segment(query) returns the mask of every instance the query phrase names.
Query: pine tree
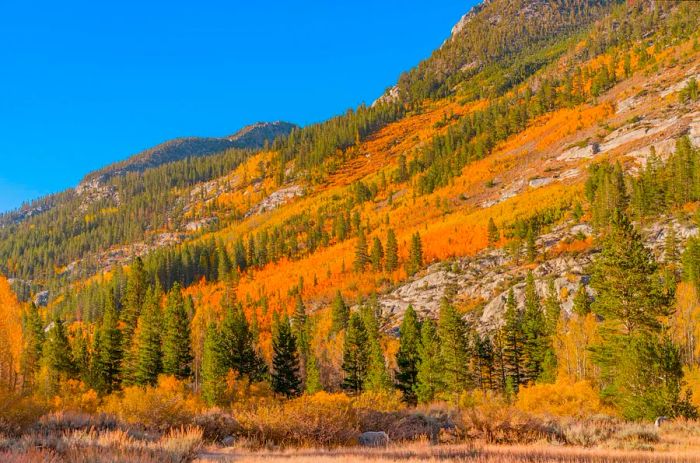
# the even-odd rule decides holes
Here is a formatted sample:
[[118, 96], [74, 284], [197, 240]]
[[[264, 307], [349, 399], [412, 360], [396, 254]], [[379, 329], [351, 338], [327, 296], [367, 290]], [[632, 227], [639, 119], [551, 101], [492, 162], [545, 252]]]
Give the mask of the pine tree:
[[672, 224], [668, 229], [668, 230], [665, 242], [664, 257], [664, 261], [666, 265], [675, 268], [675, 265], [679, 263], [678, 243], [677, 234], [674, 226]]
[[185, 379], [191, 376], [193, 356], [192, 352], [190, 324], [181, 290], [179, 284], [175, 283], [168, 295], [165, 309], [162, 347], [163, 355], [163, 373], [174, 376], [178, 379]]
[[656, 330], [659, 326], [658, 317], [668, 314], [668, 301], [663, 291], [657, 271], [658, 267], [653, 255], [644, 245], [643, 240], [626, 217], [621, 212], [616, 212], [608, 231], [602, 241], [602, 251], [593, 263], [591, 285], [597, 294], [592, 306], [593, 311], [606, 319], [609, 328], [628, 335], [637, 330]]
[[218, 403], [223, 394], [225, 386], [224, 378], [227, 372], [222, 362], [220, 336], [215, 323], [208, 324], [203, 344], [201, 374], [202, 382], [202, 396], [208, 405], [213, 405]]
[[365, 235], [364, 231], [361, 226], [358, 230], [358, 235], [355, 250], [355, 257], [353, 267], [355, 272], [360, 273], [364, 271], [369, 261], [368, 249]]
[[537, 293], [534, 277], [531, 270], [526, 277], [525, 298], [525, 308], [522, 317], [523, 344], [524, 376], [524, 382], [533, 382], [537, 381], [542, 373], [543, 363], [545, 358], [547, 347], [547, 336], [546, 324], [539, 297]]
[[415, 390], [417, 382], [417, 376], [419, 360], [420, 340], [421, 335], [420, 330], [420, 325], [415, 311], [410, 304], [404, 315], [403, 320], [399, 330], [400, 336], [400, 344], [396, 359], [398, 370], [396, 373], [397, 388], [403, 393], [404, 401], [412, 405], [417, 404], [417, 398]]
[[274, 328], [273, 349], [273, 357], [271, 379], [272, 390], [289, 398], [299, 395], [301, 391], [301, 382], [300, 375], [299, 354], [296, 343], [296, 339], [292, 331], [288, 317], [284, 317]]
[[257, 352], [247, 320], [242, 308], [238, 307], [228, 307], [221, 328], [219, 340], [221, 359], [221, 364], [226, 372], [230, 370], [247, 377], [252, 381], [261, 381], [267, 372], [267, 366]]
[[369, 365], [369, 358], [370, 354], [369, 350], [367, 333], [365, 325], [360, 314], [354, 313], [350, 318], [349, 323], [344, 342], [342, 369], [345, 375], [342, 385], [343, 389], [356, 394], [362, 392]]
[[94, 383], [98, 392], [107, 394], [117, 389], [121, 380], [121, 364], [123, 352], [122, 348], [121, 331], [117, 328], [118, 319], [112, 298], [108, 297], [104, 313], [101, 324], [95, 335], [93, 362], [91, 368]]
[[428, 403], [434, 400], [444, 389], [442, 363], [440, 359], [440, 342], [437, 331], [437, 326], [433, 320], [427, 319], [422, 323], [421, 330], [421, 340], [418, 351], [419, 355], [419, 360], [416, 378], [417, 383], [415, 389], [416, 397], [420, 403]]
[[438, 335], [440, 342], [440, 360], [443, 371], [443, 379], [446, 391], [457, 394], [471, 386], [470, 372], [468, 367], [469, 361], [468, 334], [467, 326], [458, 312], [447, 300], [443, 298], [438, 323]]
[[372, 248], [370, 253], [370, 257], [372, 268], [376, 273], [382, 271], [382, 262], [384, 258], [384, 250], [381, 242], [378, 237], [373, 237], [373, 243]]
[[392, 228], [387, 231], [386, 249], [385, 266], [385, 270], [388, 272], [392, 272], [398, 269], [398, 245], [395, 233]]
[[506, 302], [506, 310], [504, 316], [504, 324], [502, 329], [504, 341], [503, 351], [506, 374], [506, 381], [509, 381], [516, 393], [523, 379], [522, 374], [522, 353], [523, 345], [522, 318], [520, 311], [519, 312], [512, 287], [509, 291]]
[[155, 385], [158, 377], [162, 370], [162, 351], [161, 347], [162, 317], [159, 300], [161, 294], [152, 286], [147, 292], [144, 302], [143, 308], [139, 317], [132, 346], [133, 369], [129, 376], [130, 382], [140, 385]]
[[529, 226], [526, 237], [526, 252], [529, 262], [534, 262], [537, 256], [536, 237], [535, 231], [532, 226]]
[[71, 355], [77, 377], [86, 384], [90, 384], [91, 382], [90, 368], [91, 360], [91, 354], [87, 334], [83, 328], [81, 327], [74, 333], [71, 345]]
[[348, 322], [350, 316], [350, 312], [341, 294], [340, 290], [337, 290], [335, 298], [332, 307], [332, 332], [335, 333], [339, 332], [347, 328]]
[[489, 218], [487, 230], [487, 238], [489, 247], [495, 246], [500, 240], [500, 232], [495, 223], [493, 218]]
[[44, 343], [41, 363], [48, 373], [48, 379], [49, 383], [47, 392], [54, 393], [60, 381], [64, 379], [75, 378], [77, 370], [72, 358], [70, 346], [66, 329], [64, 323], [60, 318], [56, 318], [52, 323], [53, 326], [49, 329]]
[[381, 345], [380, 338], [379, 324], [376, 315], [377, 311], [375, 305], [371, 302], [362, 308], [362, 317], [366, 328], [369, 359], [366, 378], [363, 386], [365, 390], [372, 391], [384, 391], [392, 388], [392, 384], [386, 366], [386, 362]]
[[423, 256], [421, 238], [417, 231], [412, 237], [409, 255], [409, 259], [406, 263], [406, 270], [408, 275], [411, 276], [415, 275], [421, 268], [423, 265]]
[[314, 394], [323, 390], [323, 387], [321, 382], [319, 364], [318, 366], [318, 361], [313, 353], [310, 353], [307, 359], [305, 389], [308, 394]]
[[148, 277], [146, 273], [142, 259], [138, 256], [131, 267], [127, 282], [126, 292], [124, 306], [121, 312], [121, 317], [123, 324], [122, 339], [126, 348], [130, 348], [133, 335], [136, 329], [137, 322], [143, 307], [148, 287]]
[[585, 285], [581, 282], [576, 293], [574, 297], [573, 304], [573, 312], [580, 317], [584, 317], [591, 312], [591, 299], [588, 293]]
[[25, 392], [32, 388], [34, 376], [39, 370], [45, 336], [43, 322], [36, 305], [30, 304], [29, 308], [24, 318], [23, 329], [23, 341], [24, 343], [21, 356], [21, 369], [23, 381], [23, 388]]

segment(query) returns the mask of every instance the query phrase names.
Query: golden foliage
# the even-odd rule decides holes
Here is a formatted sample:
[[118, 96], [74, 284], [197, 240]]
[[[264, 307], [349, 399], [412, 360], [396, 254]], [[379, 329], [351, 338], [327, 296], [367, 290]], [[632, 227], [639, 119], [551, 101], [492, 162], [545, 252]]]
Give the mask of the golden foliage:
[[181, 382], [171, 376], [161, 376], [156, 387], [143, 387], [135, 386], [125, 388], [122, 392], [106, 397], [100, 411], [117, 416], [121, 420], [128, 423], [141, 424], [147, 427], [159, 429], [167, 429], [181, 426], [191, 423], [196, 413], [204, 407], [199, 399], [190, 393], [185, 383]]
[[330, 394], [323, 391], [313, 395], [308, 395], [282, 403], [277, 402], [238, 414], [239, 422], [247, 436], [259, 444], [266, 444], [325, 447], [351, 444], [358, 434], [358, 420], [350, 398], [343, 394]]
[[573, 382], [567, 379], [561, 379], [553, 384], [536, 384], [521, 388], [517, 396], [516, 407], [524, 412], [564, 417], [586, 417], [607, 411], [602, 404], [598, 393], [588, 381]]
[[20, 305], [16, 297], [12, 291], [8, 282], [1, 274], [0, 277], [0, 389], [4, 388], [12, 390], [17, 387], [19, 380], [19, 364], [21, 352], [22, 340], [22, 335]]

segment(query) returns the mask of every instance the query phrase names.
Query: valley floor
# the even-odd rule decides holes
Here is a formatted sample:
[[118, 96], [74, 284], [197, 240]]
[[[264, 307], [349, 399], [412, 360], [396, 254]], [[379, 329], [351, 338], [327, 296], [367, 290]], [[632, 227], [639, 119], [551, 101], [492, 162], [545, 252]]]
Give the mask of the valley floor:
[[465, 445], [443, 446], [430, 446], [426, 444], [395, 445], [384, 449], [347, 448], [332, 450], [296, 450], [275, 452], [271, 451], [254, 452], [233, 450], [204, 450], [196, 462], [203, 463], [234, 462], [246, 463], [271, 462], [319, 463], [375, 463], [396, 461], [405, 462], [438, 462], [449, 461], [471, 463], [602, 463], [622, 462], [627, 463], [661, 463], [700, 462], [700, 449], [680, 449], [680, 445], [670, 449], [636, 450], [587, 449], [582, 448], [560, 447], [549, 445], [519, 446], [479, 446]]

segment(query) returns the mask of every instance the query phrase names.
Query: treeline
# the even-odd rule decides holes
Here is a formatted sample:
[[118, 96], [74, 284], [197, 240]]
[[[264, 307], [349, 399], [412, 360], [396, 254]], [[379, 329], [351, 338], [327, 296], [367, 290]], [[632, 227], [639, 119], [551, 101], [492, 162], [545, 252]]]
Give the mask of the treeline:
[[[39, 280], [45, 284], [61, 279], [61, 270], [71, 263], [115, 245], [137, 242], [143, 240], [151, 233], [158, 230], [169, 231], [177, 230], [183, 223], [185, 212], [177, 201], [183, 189], [227, 174], [250, 156], [250, 151], [232, 150], [218, 155], [200, 158], [192, 158], [150, 169], [142, 173], [132, 173], [111, 179], [100, 188], [91, 201], [73, 191], [66, 192], [46, 211], [18, 223], [0, 228], [0, 270], [7, 275], [26, 280]], [[102, 262], [83, 260], [74, 278], [79, 279], [93, 275], [101, 266]]]

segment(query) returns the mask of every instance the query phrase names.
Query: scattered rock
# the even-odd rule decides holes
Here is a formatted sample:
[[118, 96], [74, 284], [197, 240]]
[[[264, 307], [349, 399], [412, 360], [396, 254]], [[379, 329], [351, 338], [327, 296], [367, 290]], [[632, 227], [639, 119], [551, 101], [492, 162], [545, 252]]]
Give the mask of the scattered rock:
[[359, 444], [363, 446], [370, 447], [375, 447], [388, 446], [390, 440], [388, 434], [385, 432], [382, 431], [378, 432], [365, 432], [361, 434], [358, 440]]

